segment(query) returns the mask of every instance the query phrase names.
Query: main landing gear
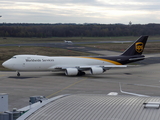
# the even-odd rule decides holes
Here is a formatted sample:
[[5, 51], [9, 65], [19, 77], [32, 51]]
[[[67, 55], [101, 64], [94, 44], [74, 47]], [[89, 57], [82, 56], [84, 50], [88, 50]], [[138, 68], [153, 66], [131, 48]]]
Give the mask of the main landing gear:
[[79, 71], [77, 75], [80, 76], [86, 75], [85, 74], [85, 72], [81, 71]]
[[19, 78], [20, 74], [17, 70], [17, 75]]

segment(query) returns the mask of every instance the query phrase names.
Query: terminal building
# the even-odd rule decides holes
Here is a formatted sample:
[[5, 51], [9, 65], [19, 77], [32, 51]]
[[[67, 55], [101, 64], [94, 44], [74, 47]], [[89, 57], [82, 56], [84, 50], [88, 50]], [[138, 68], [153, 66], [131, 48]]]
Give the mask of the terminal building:
[[[35, 100], [36, 103], [34, 103], [34, 100], [29, 102], [33, 102], [33, 104], [25, 107], [16, 111], [16, 115], [20, 115], [18, 116], [13, 118], [13, 116], [11, 119], [11, 114], [12, 113], [8, 112], [1, 113], [0, 117], [1, 119], [0, 120], [32, 120], [68, 120], [102, 120], [159, 120], [160, 118], [160, 97], [142, 97], [126, 95], [114, 95], [94, 94], [77, 94], [73, 95], [62, 95], [48, 99], [38, 99], [38, 101]], [[9, 115], [7, 118], [7, 114], [10, 114], [10, 118]]]

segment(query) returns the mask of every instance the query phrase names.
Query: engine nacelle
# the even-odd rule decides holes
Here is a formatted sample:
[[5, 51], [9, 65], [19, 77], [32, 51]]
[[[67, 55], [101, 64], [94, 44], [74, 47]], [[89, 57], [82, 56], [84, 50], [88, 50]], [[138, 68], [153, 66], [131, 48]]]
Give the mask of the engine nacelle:
[[65, 71], [65, 75], [69, 76], [73, 76], [78, 74], [78, 69], [76, 68], [67, 68]]
[[93, 74], [100, 74], [104, 72], [105, 70], [103, 68], [99, 67], [92, 67], [90, 71], [92, 75]]

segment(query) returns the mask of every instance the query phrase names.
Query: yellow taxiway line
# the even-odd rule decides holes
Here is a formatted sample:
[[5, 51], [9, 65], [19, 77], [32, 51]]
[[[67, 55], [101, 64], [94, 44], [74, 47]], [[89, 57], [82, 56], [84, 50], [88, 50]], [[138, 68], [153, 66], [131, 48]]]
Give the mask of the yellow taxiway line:
[[86, 80], [87, 78], [80, 80], [64, 88], [48, 96], [45, 98], [50, 98], [56, 94], [57, 94], [63, 91], [64, 90], [69, 88], [77, 84]]

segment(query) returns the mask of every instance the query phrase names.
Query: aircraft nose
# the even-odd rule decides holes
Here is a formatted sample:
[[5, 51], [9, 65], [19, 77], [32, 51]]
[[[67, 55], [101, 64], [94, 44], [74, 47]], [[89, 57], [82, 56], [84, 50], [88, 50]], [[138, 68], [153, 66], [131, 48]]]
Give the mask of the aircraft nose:
[[5, 63], [4, 61], [2, 64], [3, 67], [6, 67], [7, 65], [6, 61]]
[[8, 61], [6, 61], [2, 63], [2, 66], [6, 68], [9, 68], [10, 64], [9, 65]]

